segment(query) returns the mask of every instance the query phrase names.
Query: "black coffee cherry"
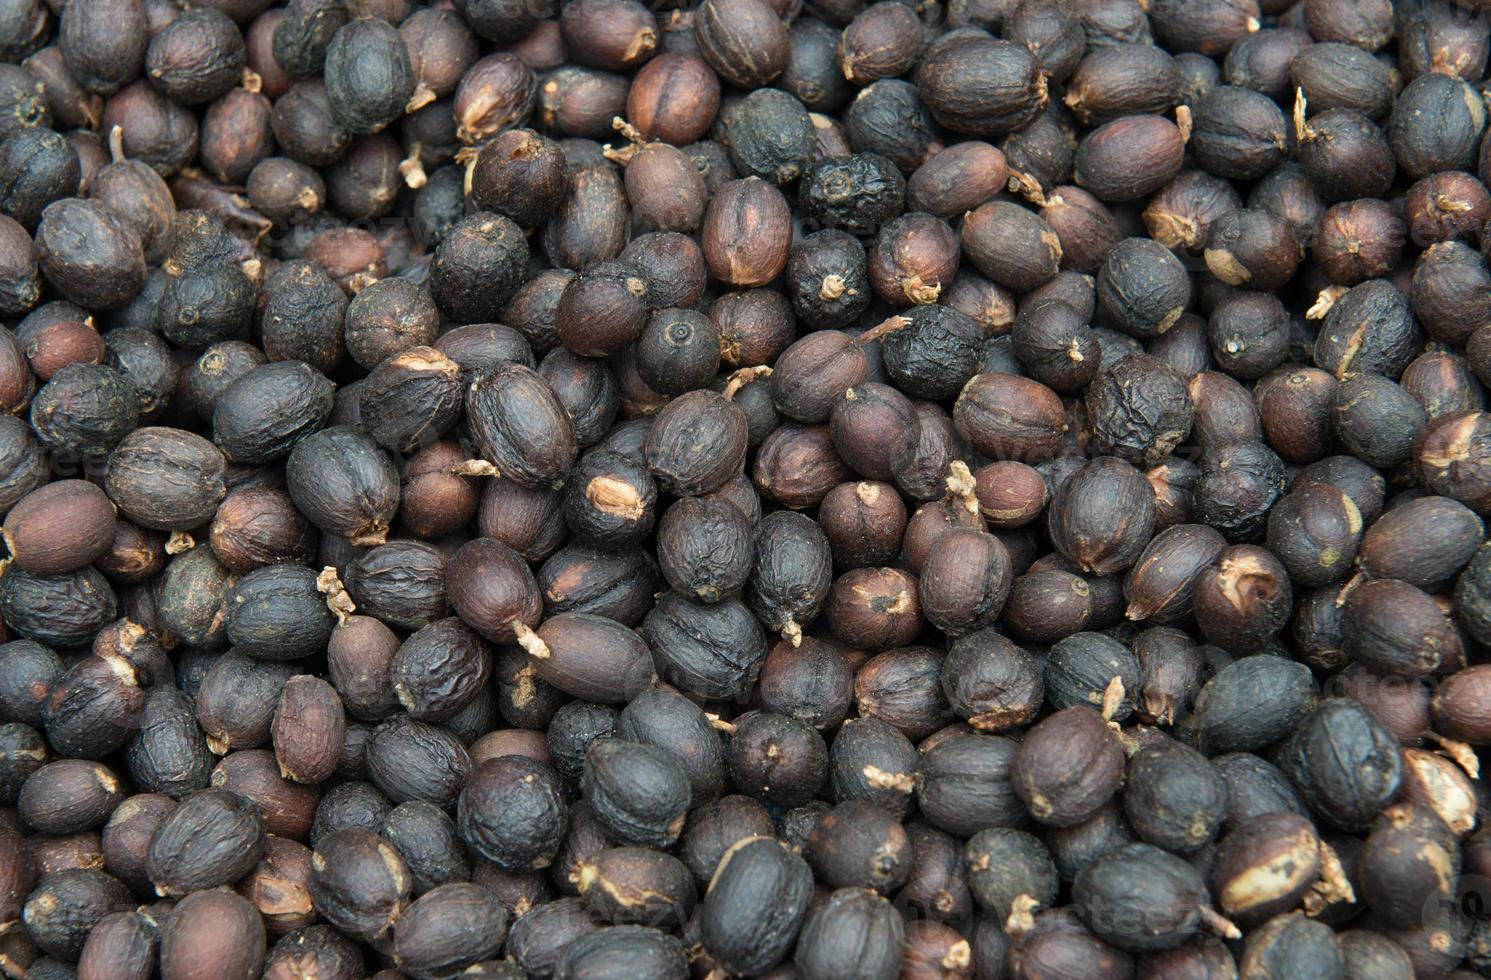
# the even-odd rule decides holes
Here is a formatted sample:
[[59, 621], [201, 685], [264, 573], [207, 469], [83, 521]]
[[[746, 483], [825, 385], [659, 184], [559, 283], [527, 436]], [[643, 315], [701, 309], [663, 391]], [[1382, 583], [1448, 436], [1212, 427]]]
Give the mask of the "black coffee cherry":
[[1030, 304], [1019, 312], [1011, 332], [1015, 356], [1031, 376], [1057, 391], [1074, 391], [1085, 387], [1099, 371], [1099, 344], [1084, 317], [1067, 303], [1057, 299], [1046, 299]]
[[694, 603], [678, 592], [667, 592], [643, 620], [643, 634], [653, 651], [659, 676], [687, 692], [708, 698], [730, 697], [752, 683], [766, 655], [768, 646], [764, 632], [744, 604], [731, 597], [712, 604]]
[[414, 92], [415, 80], [407, 48], [397, 29], [379, 18], [358, 18], [337, 29], [326, 49], [324, 69], [327, 96], [334, 116], [343, 127], [355, 134], [373, 133], [382, 129], [401, 115]]
[[1177, 853], [1191, 853], [1207, 845], [1216, 837], [1226, 815], [1227, 785], [1210, 761], [1194, 749], [1180, 742], [1162, 740], [1142, 748], [1130, 758], [1124, 798], [1125, 811], [1132, 827], [1144, 841]]
[[1129, 354], [1100, 374], [1086, 393], [1087, 410], [1100, 446], [1106, 450], [1135, 463], [1153, 464], [1162, 459], [1186, 438], [1191, 429], [1193, 410], [1184, 381], [1167, 365], [1147, 354]]
[[442, 311], [461, 322], [495, 322], [503, 306], [516, 290], [528, 259], [528, 247], [520, 228], [510, 219], [490, 212], [482, 212], [465, 217], [451, 229], [437, 249], [430, 270], [430, 291]]
[[1195, 108], [1193, 133], [1187, 147], [1206, 171], [1233, 180], [1251, 180], [1261, 177], [1282, 160], [1288, 147], [1288, 127], [1283, 113], [1275, 101], [1263, 93], [1233, 85], [1223, 85], [1215, 88], [1197, 103]]
[[[1402, 777], [1401, 757], [1391, 736], [1355, 700], [1335, 698], [1322, 701], [1302, 722], [1286, 744], [1280, 764], [1311, 810], [1329, 825], [1338, 829], [1358, 831], [1366, 827], [1383, 805], [1397, 793]], [[1319, 754], [1318, 747], [1329, 744], [1332, 750]]]
[[267, 462], [287, 455], [299, 438], [321, 427], [331, 414], [333, 385], [321, 374], [301, 361], [283, 361], [250, 369], [221, 392], [212, 415], [214, 441], [232, 461], [239, 463]]
[[1404, 388], [1379, 374], [1362, 373], [1349, 376], [1338, 385], [1332, 396], [1331, 413], [1336, 435], [1342, 444], [1361, 460], [1376, 466], [1393, 466], [1412, 456], [1414, 443], [1428, 422], [1427, 414]]
[[[1161, 950], [1178, 946], [1197, 932], [1204, 918], [1218, 919], [1208, 906], [1209, 898], [1204, 880], [1190, 864], [1170, 853], [1145, 843], [1128, 844], [1098, 857], [1079, 873], [1073, 885], [1073, 896], [1087, 923], [1099, 936], [1121, 948], [1137, 952]], [[1136, 918], [1127, 921], [1120, 909], [1132, 910]]]
[[145, 54], [144, 71], [149, 80], [175, 102], [192, 105], [210, 102], [225, 94], [238, 82], [247, 58], [243, 36], [227, 15], [212, 7], [184, 12], [151, 38]]
[[971, 835], [989, 826], [1010, 827], [1023, 825], [1027, 818], [1024, 805], [1014, 792], [1010, 780], [1011, 767], [1017, 743], [1006, 737], [954, 732], [924, 750], [916, 801], [926, 818], [939, 829], [959, 835]]
[[163, 895], [179, 895], [235, 882], [257, 863], [263, 852], [266, 840], [263, 818], [252, 803], [239, 795], [222, 790], [208, 789], [194, 794], [182, 802], [162, 823], [151, 840], [145, 870], [158, 892]]
[[571, 944], [555, 967], [555, 975], [591, 976], [617, 970], [628, 975], [681, 978], [687, 975], [688, 967], [684, 945], [676, 938], [652, 927], [631, 925], [603, 927], [580, 938]]
[[[821, 790], [828, 774], [828, 752], [821, 735], [804, 721], [768, 712], [757, 712], [744, 717], [737, 723], [727, 750], [727, 766], [732, 783], [743, 792], [769, 805], [785, 807], [799, 806], [815, 798]], [[883, 814], [884, 810], [866, 803]]]
[[734, 972], [753, 973], [769, 970], [787, 957], [805, 918], [812, 887], [812, 872], [804, 859], [769, 837], [748, 837], [725, 852], [711, 878], [701, 906], [702, 943], [713, 961]]
[[674, 842], [682, 831], [691, 795], [687, 775], [670, 755], [655, 747], [616, 739], [598, 741], [587, 752], [581, 791], [607, 835], [620, 842], [651, 846], [665, 846]]
[[477, 854], [503, 868], [515, 871], [546, 867], [552, 860], [568, 825], [569, 811], [562, 795], [557, 774], [548, 766], [520, 756], [506, 756], [486, 761], [474, 771], [461, 792], [457, 808], [457, 825], [462, 841]]
[[1469, 169], [1478, 140], [1486, 125], [1484, 101], [1467, 97], [1471, 91], [1466, 82], [1452, 76], [1432, 73], [1415, 79], [1406, 86], [1395, 102], [1388, 124], [1388, 137], [1399, 166], [1406, 175], [1415, 180], [1440, 171]]
[[1240, 291], [1216, 306], [1207, 323], [1207, 334], [1213, 357], [1218, 366], [1235, 378], [1250, 380], [1260, 378], [1282, 363], [1288, 357], [1289, 317], [1283, 305], [1275, 296], [1262, 292]]
[[954, 397], [978, 370], [982, 332], [975, 320], [950, 307], [939, 304], [923, 304], [912, 307], [905, 315], [906, 325], [892, 331], [881, 343], [882, 359], [886, 372], [901, 390], [914, 397], [939, 400]]
[[636, 367], [643, 381], [654, 390], [665, 395], [679, 395], [702, 386], [714, 376], [719, 367], [721, 342], [718, 328], [711, 319], [693, 310], [672, 308], [660, 310], [653, 314], [637, 338]]
[[564, 508], [566, 522], [574, 534], [609, 547], [637, 543], [651, 534], [656, 518], [656, 486], [652, 478], [640, 464], [616, 454], [602, 450], [586, 453], [569, 477], [566, 485]]
[[906, 929], [901, 915], [889, 901], [864, 888], [845, 888], [834, 892], [809, 915], [799, 937], [793, 962], [799, 976], [806, 978], [830, 977], [848, 962], [868, 976], [887, 976], [895, 972], [901, 962]]

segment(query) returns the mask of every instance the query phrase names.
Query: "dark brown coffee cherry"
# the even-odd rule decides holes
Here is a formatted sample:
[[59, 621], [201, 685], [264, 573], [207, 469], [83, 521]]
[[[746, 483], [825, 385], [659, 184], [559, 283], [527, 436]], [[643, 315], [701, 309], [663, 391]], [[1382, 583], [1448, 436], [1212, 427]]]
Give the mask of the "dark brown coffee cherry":
[[1406, 583], [1386, 579], [1363, 583], [1348, 596], [1342, 608], [1342, 650], [1351, 658], [1382, 674], [1415, 677], [1457, 665], [1463, 656], [1459, 633], [1429, 595]]
[[527, 245], [517, 224], [500, 215], [484, 212], [469, 216], [456, 224], [441, 242], [430, 270], [431, 292], [442, 311], [463, 322], [493, 321], [516, 289], [528, 256]]
[[672, 400], [657, 416], [644, 444], [644, 454], [648, 469], [663, 490], [681, 496], [706, 494], [719, 488], [743, 465], [747, 440], [746, 420], [741, 410], [716, 392], [693, 391]]
[[955, 640], [942, 666], [942, 687], [952, 710], [979, 731], [998, 732], [1016, 727], [1034, 718], [1045, 694], [1042, 673], [1035, 659], [1001, 635], [990, 630], [978, 630]]
[[48, 205], [42, 213], [35, 235], [41, 271], [50, 283], [67, 298], [90, 309], [115, 309], [127, 303], [143, 285], [145, 277], [142, 245], [134, 228], [112, 212], [90, 202], [64, 197]]
[[310, 892], [316, 908], [327, 921], [345, 933], [368, 941], [386, 936], [391, 932], [394, 920], [406, 909], [412, 887], [412, 880], [406, 864], [392, 845], [372, 831], [360, 828], [348, 828], [331, 833], [317, 843], [311, 865]]
[[1377, 520], [1361, 536], [1360, 563], [1374, 578], [1397, 579], [1427, 591], [1438, 591], [1474, 557], [1475, 542], [1481, 538], [1480, 521], [1459, 503], [1442, 497], [1430, 495], [1401, 503]]
[[977, 141], [958, 142], [938, 153], [915, 171], [906, 181], [907, 204], [911, 209], [935, 214], [945, 219], [952, 219], [981, 204], [1004, 187], [1007, 174], [1007, 164], [1002, 152], [989, 144]]
[[152, 36], [145, 53], [144, 71], [150, 81], [175, 102], [192, 105], [209, 102], [223, 95], [237, 83], [244, 66], [246, 55], [244, 40], [236, 25], [222, 12], [213, 8], [204, 8], [176, 18], [164, 29]]
[[627, 95], [626, 117], [646, 139], [660, 139], [675, 146], [686, 146], [706, 135], [717, 111], [720, 99], [719, 78], [700, 55], [664, 50], [637, 71]]
[[1102, 201], [1110, 203], [1138, 199], [1160, 189], [1179, 173], [1182, 167], [1186, 141], [1180, 129], [1161, 115], [1139, 114], [1110, 122], [1094, 130], [1083, 138], [1076, 151], [1073, 174], [1076, 183]]
[[529, 130], [517, 129], [504, 132], [483, 146], [476, 156], [470, 175], [472, 198], [482, 210], [505, 214], [524, 227], [536, 226], [557, 207], [568, 187], [562, 152], [554, 142]]
[[401, 970], [415, 977], [430, 977], [443, 975], [452, 969], [461, 969], [495, 955], [505, 934], [507, 917], [496, 896], [478, 885], [462, 882], [438, 886], [413, 901], [397, 920], [393, 930], [394, 959]]
[[64, 480], [48, 484], [24, 496], [6, 516], [3, 533], [9, 554], [19, 567], [40, 574], [56, 574], [78, 570], [104, 554], [112, 543], [115, 531], [113, 505], [96, 485], [80, 480]]
[[[958, 250], [957, 240], [953, 231], [940, 217], [917, 212], [911, 212], [884, 222], [869, 253], [868, 275], [870, 283], [878, 297], [898, 307], [922, 305], [934, 302], [956, 273]], [[886, 169], [893, 169], [887, 160]]]
[[[1088, 707], [1077, 706], [1060, 711], [1038, 724], [1028, 732], [1015, 757], [1010, 777], [1015, 790], [1038, 822], [1053, 826], [1072, 826], [1088, 818], [1113, 796], [1123, 778], [1123, 754], [1114, 734], [1098, 712]], [[1057, 772], [1082, 774], [1076, 781], [1056, 776]]]
[[1047, 101], [1046, 79], [1039, 69], [1039, 60], [1021, 45], [972, 35], [932, 46], [917, 68], [916, 84], [931, 114], [947, 128], [983, 136], [997, 136], [1022, 128], [1040, 113]]
[[1263, 93], [1234, 85], [1220, 85], [1202, 98], [1194, 108], [1194, 128], [1187, 147], [1208, 172], [1233, 180], [1258, 179], [1282, 160], [1288, 145], [1288, 129], [1283, 112], [1275, 101]]
[[1147, 482], [1134, 467], [1115, 457], [1102, 457], [1089, 464], [1067, 481], [1053, 498], [1048, 515], [1049, 530], [1057, 550], [1084, 571], [1098, 575], [1107, 575], [1122, 571], [1135, 561], [1153, 533], [1153, 493]]
[[53, 685], [47, 706], [46, 724], [48, 739], [54, 750], [64, 756], [101, 757], [121, 747], [130, 739], [141, 720], [145, 699], [142, 688], [154, 674], [141, 658], [138, 666], [117, 652], [105, 650], [103, 655], [84, 657], [71, 666]]
[[768, 712], [757, 712], [744, 717], [737, 725], [726, 754], [726, 765], [731, 781], [745, 793], [769, 805], [788, 807], [801, 805], [816, 797], [824, 784], [828, 770], [828, 752], [821, 735], [804, 721]]
[[566, 284], [554, 313], [555, 332], [558, 338], [569, 350], [584, 356], [600, 357], [616, 353], [636, 340], [647, 320], [649, 301], [647, 281], [638, 271], [616, 262], [604, 262], [587, 269]]
[[[763, 286], [783, 271], [790, 253], [791, 240], [790, 213], [785, 197], [771, 184], [755, 176], [726, 183], [711, 200], [705, 213], [701, 232], [704, 253], [711, 275], [723, 282], [738, 287]], [[734, 2], [759, 2], [755, 0], [730, 0]]]
[[74, 833], [102, 826], [125, 798], [118, 776], [108, 767], [99, 763], [80, 759], [60, 759], [42, 765], [33, 771], [22, 784], [18, 795], [17, 808], [22, 822], [38, 832], [57, 835]]
[[466, 397], [467, 423], [481, 455], [503, 478], [527, 487], [559, 486], [574, 461], [576, 449], [570, 417], [541, 375], [529, 367], [514, 363], [500, 364], [470, 385]]
[[204, 438], [179, 429], [146, 426], [128, 435], [111, 453], [104, 483], [112, 500], [126, 516], [142, 526], [160, 530], [184, 530], [205, 524], [215, 513], [226, 492], [225, 476], [227, 461], [219, 448]]
[[1083, 124], [1097, 126], [1122, 116], [1148, 112], [1164, 113], [1178, 105], [1181, 85], [1180, 71], [1173, 57], [1153, 44], [1118, 44], [1095, 49], [1077, 65], [1062, 101]]
[[786, 69], [790, 48], [787, 29], [770, 6], [761, 0], [707, 0], [694, 19], [694, 38], [703, 59], [726, 81], [741, 87], [755, 87], [769, 83]]
[[918, 580], [918, 596], [923, 613], [932, 624], [954, 636], [992, 624], [996, 621], [1008, 595], [1013, 577], [1008, 552], [998, 538], [976, 531], [953, 530], [939, 538], [935, 551], [923, 565]]
[[1194, 584], [1197, 573], [1219, 555], [1226, 546], [1225, 539], [1213, 529], [1203, 525], [1181, 524], [1165, 529], [1150, 540], [1126, 576], [1123, 589], [1128, 602], [1127, 617], [1132, 620], [1148, 620], [1161, 623], [1176, 622], [1188, 616], [1191, 610]]
[[1033, 212], [1008, 202], [991, 202], [976, 209], [965, 220], [962, 235], [964, 251], [977, 270], [997, 284], [1021, 292], [1028, 291], [1044, 284], [1057, 273], [1062, 254], [1060, 239], [1045, 221]]

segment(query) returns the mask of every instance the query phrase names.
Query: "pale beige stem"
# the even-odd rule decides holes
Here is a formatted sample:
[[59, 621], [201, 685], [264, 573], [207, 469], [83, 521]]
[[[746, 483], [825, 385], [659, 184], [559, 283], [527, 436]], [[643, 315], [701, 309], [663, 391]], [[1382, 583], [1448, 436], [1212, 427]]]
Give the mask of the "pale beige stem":
[[772, 368], [764, 365], [742, 368], [732, 373], [723, 391], [723, 397], [727, 400], [732, 400], [735, 394], [746, 385], [760, 378], [769, 377], [772, 373]]
[[551, 658], [551, 651], [542, 638], [533, 630], [519, 620], [514, 619], [511, 625], [517, 639], [518, 645], [527, 653], [537, 659], [545, 660]]
[[451, 475], [473, 477], [486, 477], [499, 478], [500, 474], [495, 465], [483, 459], [476, 458], [464, 461], [452, 467], [449, 471]]
[[895, 315], [888, 318], [855, 339], [855, 343], [863, 345], [879, 340], [888, 335], [909, 326], [912, 321], [907, 316]]
[[1201, 920], [1206, 927], [1226, 939], [1240, 939], [1243, 933], [1236, 925], [1209, 906], [1202, 906], [1200, 910]]
[[1014, 941], [1018, 943], [1026, 937], [1034, 928], [1034, 913], [1041, 903], [1031, 895], [1021, 894], [1015, 898], [1011, 904], [1011, 910], [1005, 922], [1005, 932]]
[[316, 586], [319, 592], [326, 596], [326, 604], [337, 620], [339, 625], [344, 624], [357, 608], [339, 578], [337, 570], [334, 566], [325, 566], [316, 579]]

